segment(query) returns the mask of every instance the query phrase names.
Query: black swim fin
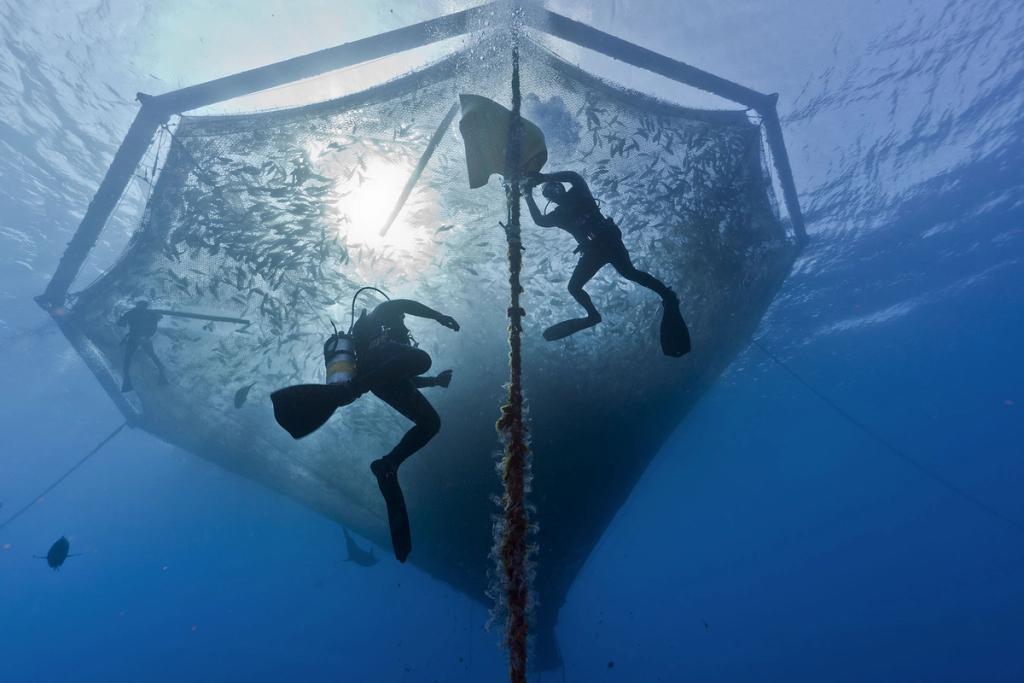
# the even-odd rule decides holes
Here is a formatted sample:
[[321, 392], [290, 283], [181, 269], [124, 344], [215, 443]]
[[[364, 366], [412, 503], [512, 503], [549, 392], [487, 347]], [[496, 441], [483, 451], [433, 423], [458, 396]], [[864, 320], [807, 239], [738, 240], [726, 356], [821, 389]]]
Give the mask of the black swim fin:
[[594, 326], [601, 322], [601, 317], [586, 317], [566, 320], [555, 324], [546, 329], [543, 333], [544, 339], [548, 341], [555, 341], [569, 336], [583, 330]]
[[663, 353], [671, 357], [680, 357], [691, 351], [691, 342], [688, 329], [679, 309], [679, 303], [677, 297], [673, 296], [663, 300], [663, 312], [660, 330], [660, 340]]
[[371, 463], [371, 470], [377, 479], [378, 485], [386, 503], [390, 532], [395, 556], [399, 562], [404, 563], [411, 551], [411, 534], [408, 516], [403, 494], [398, 481], [397, 472], [386, 460], [380, 459]]
[[271, 396], [276, 421], [297, 440], [312, 433], [325, 424], [337, 408], [352, 402], [359, 394], [348, 385], [307, 384], [292, 386], [273, 392]]

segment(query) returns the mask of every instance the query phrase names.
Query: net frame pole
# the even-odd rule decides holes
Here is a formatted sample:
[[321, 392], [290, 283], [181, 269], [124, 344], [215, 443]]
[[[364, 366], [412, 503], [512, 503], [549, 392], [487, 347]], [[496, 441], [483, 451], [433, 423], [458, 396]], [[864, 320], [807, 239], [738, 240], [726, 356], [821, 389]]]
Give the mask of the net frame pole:
[[492, 16], [495, 7], [504, 7], [506, 3], [499, 0], [490, 3], [315, 52], [166, 93], [155, 98], [163, 106], [175, 113], [180, 113], [319, 75], [460, 36], [488, 26], [483, 20]]
[[186, 319], [200, 320], [238, 324], [247, 326], [252, 324], [250, 320], [246, 319], [233, 317], [194, 313], [162, 309], [149, 309], [154, 313], [170, 317], [174, 317]]
[[[137, 95], [142, 105], [45, 290], [36, 300], [47, 311], [62, 306], [69, 290], [157, 131], [173, 115], [423, 46], [489, 27], [485, 19], [497, 17], [496, 10], [519, 5], [498, 0], [484, 5], [287, 60], [155, 96]], [[794, 229], [801, 244], [808, 240], [776, 109], [777, 96], [764, 94], [542, 8], [530, 8], [522, 13], [524, 25], [615, 59], [755, 109], [766, 123], [766, 134]]]
[[379, 236], [385, 236], [404, 207], [407, 200], [430, 160], [434, 152], [444, 137], [459, 110], [459, 102], [455, 101], [435, 131], [403, 189], [383, 227], [379, 232]]
[[76, 231], [69, 242], [45, 291], [36, 300], [44, 309], [51, 310], [61, 307], [64, 303], [68, 292], [86, 259], [99, 237], [108, 219], [120, 200], [138, 165], [145, 155], [158, 128], [167, 122], [169, 114], [154, 103], [152, 98], [141, 93], [136, 96], [143, 103], [116, 153], [98, 189], [90, 203]]
[[801, 208], [784, 139], [783, 132], [777, 111], [778, 94], [772, 94], [764, 108], [758, 110], [765, 127], [765, 135], [779, 179], [783, 192], [783, 198], [798, 240], [798, 246], [803, 247], [808, 241], [804, 219]]
[[778, 94], [765, 94], [680, 61], [673, 59], [546, 9], [537, 9], [524, 14], [525, 23], [531, 28], [617, 60], [737, 103], [756, 111], [765, 123], [765, 131], [794, 231], [801, 246], [807, 242], [806, 229], [776, 109]]
[[145, 154], [158, 128], [169, 120], [171, 116], [202, 107], [326, 73], [462, 35], [487, 26], [483, 20], [491, 16], [495, 7], [505, 7], [505, 2], [498, 1], [294, 58], [154, 96], [141, 94], [137, 96], [142, 106], [117, 151], [101, 183], [44, 292], [35, 299], [45, 310], [61, 308], [76, 277]]
[[676, 60], [548, 10], [541, 10], [527, 13], [526, 22], [532, 28], [631, 65], [666, 77], [755, 109], [761, 107], [769, 96], [683, 62]]

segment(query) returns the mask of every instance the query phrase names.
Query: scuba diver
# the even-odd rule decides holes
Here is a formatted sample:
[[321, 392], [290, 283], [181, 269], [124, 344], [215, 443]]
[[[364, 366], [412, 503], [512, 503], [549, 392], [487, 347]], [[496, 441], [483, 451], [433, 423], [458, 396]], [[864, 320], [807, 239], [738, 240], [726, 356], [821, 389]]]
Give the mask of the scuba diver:
[[120, 327], [128, 326], [128, 331], [121, 343], [126, 346], [124, 359], [122, 392], [128, 392], [133, 390], [133, 386], [130, 376], [130, 369], [132, 360], [136, 351], [140, 348], [150, 357], [159, 372], [159, 384], [165, 386], [168, 382], [164, 367], [154, 351], [152, 339], [157, 330], [158, 323], [162, 317], [161, 313], [150, 310], [148, 301], [141, 300], [136, 302], [134, 307], [122, 315], [117, 322]]
[[[679, 300], [674, 291], [654, 276], [635, 267], [623, 242], [621, 231], [612, 219], [602, 215], [596, 201], [582, 176], [571, 171], [544, 174], [537, 173], [530, 176], [525, 183], [525, 197], [533, 222], [540, 227], [558, 227], [570, 233], [579, 244], [574, 252], [581, 256], [568, 283], [568, 291], [587, 313], [586, 317], [566, 320], [551, 326], [542, 334], [548, 342], [561, 339], [602, 322], [602, 317], [584, 287], [605, 265], [611, 264], [621, 276], [653, 291], [661, 297], [663, 306], [661, 329], [661, 341], [663, 352], [670, 356], [682, 356], [690, 350], [689, 334], [679, 310]], [[540, 211], [533, 196], [533, 188], [542, 182], [542, 196], [557, 207], [547, 214]], [[568, 183], [571, 187], [566, 191], [563, 183]]]
[[[278, 390], [271, 395], [276, 421], [296, 439], [306, 436], [325, 424], [336, 409], [349, 404], [366, 393], [371, 392], [415, 424], [390, 452], [370, 465], [386, 503], [394, 551], [397, 559], [403, 563], [411, 550], [411, 539], [403, 495], [397, 477], [400, 465], [429, 442], [440, 431], [441, 421], [436, 411], [418, 389], [428, 387], [449, 387], [452, 371], [446, 370], [433, 377], [423, 376], [433, 364], [430, 356], [416, 345], [404, 321], [406, 315], [430, 319], [454, 331], [461, 329], [455, 319], [415, 301], [395, 299], [383, 302], [367, 315], [365, 309], [346, 334], [334, 333], [325, 344], [325, 360], [329, 383], [298, 385]], [[352, 311], [354, 315], [356, 297], [367, 288], [361, 288], [353, 298]]]

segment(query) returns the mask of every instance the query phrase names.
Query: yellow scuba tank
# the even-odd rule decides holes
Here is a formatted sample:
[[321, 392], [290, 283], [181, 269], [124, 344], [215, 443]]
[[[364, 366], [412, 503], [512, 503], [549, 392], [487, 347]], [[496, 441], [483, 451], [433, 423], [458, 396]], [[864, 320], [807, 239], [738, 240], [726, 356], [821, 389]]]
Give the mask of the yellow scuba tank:
[[356, 375], [358, 367], [355, 339], [353, 332], [356, 326], [355, 315], [356, 300], [363, 291], [372, 290], [381, 294], [386, 299], [390, 299], [387, 294], [374, 287], [361, 287], [352, 298], [350, 326], [346, 333], [339, 333], [333, 322], [334, 333], [328, 338], [324, 345], [325, 380], [326, 384], [341, 384], [351, 381]]
[[357, 369], [357, 360], [353, 335], [346, 333], [340, 333], [336, 331], [327, 340], [324, 345], [324, 356], [326, 380], [326, 384], [342, 384], [353, 379]]

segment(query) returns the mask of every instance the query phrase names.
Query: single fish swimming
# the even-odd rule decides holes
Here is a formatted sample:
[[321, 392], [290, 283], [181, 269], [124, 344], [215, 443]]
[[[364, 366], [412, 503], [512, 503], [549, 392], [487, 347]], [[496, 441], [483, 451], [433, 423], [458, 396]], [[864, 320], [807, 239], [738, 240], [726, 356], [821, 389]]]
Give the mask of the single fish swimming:
[[56, 571], [63, 565], [67, 558], [75, 556], [69, 554], [70, 546], [70, 542], [63, 536], [52, 544], [46, 556], [34, 556], [38, 559], [45, 559], [49, 567]]
[[245, 404], [249, 393], [256, 383], [254, 382], [237, 390], [234, 396], [234, 405], [237, 410]]
[[343, 528], [348, 556], [345, 561], [350, 561], [360, 566], [368, 567], [377, 564], [379, 560], [375, 557], [372, 545], [368, 551], [364, 550], [357, 545], [346, 527]]

